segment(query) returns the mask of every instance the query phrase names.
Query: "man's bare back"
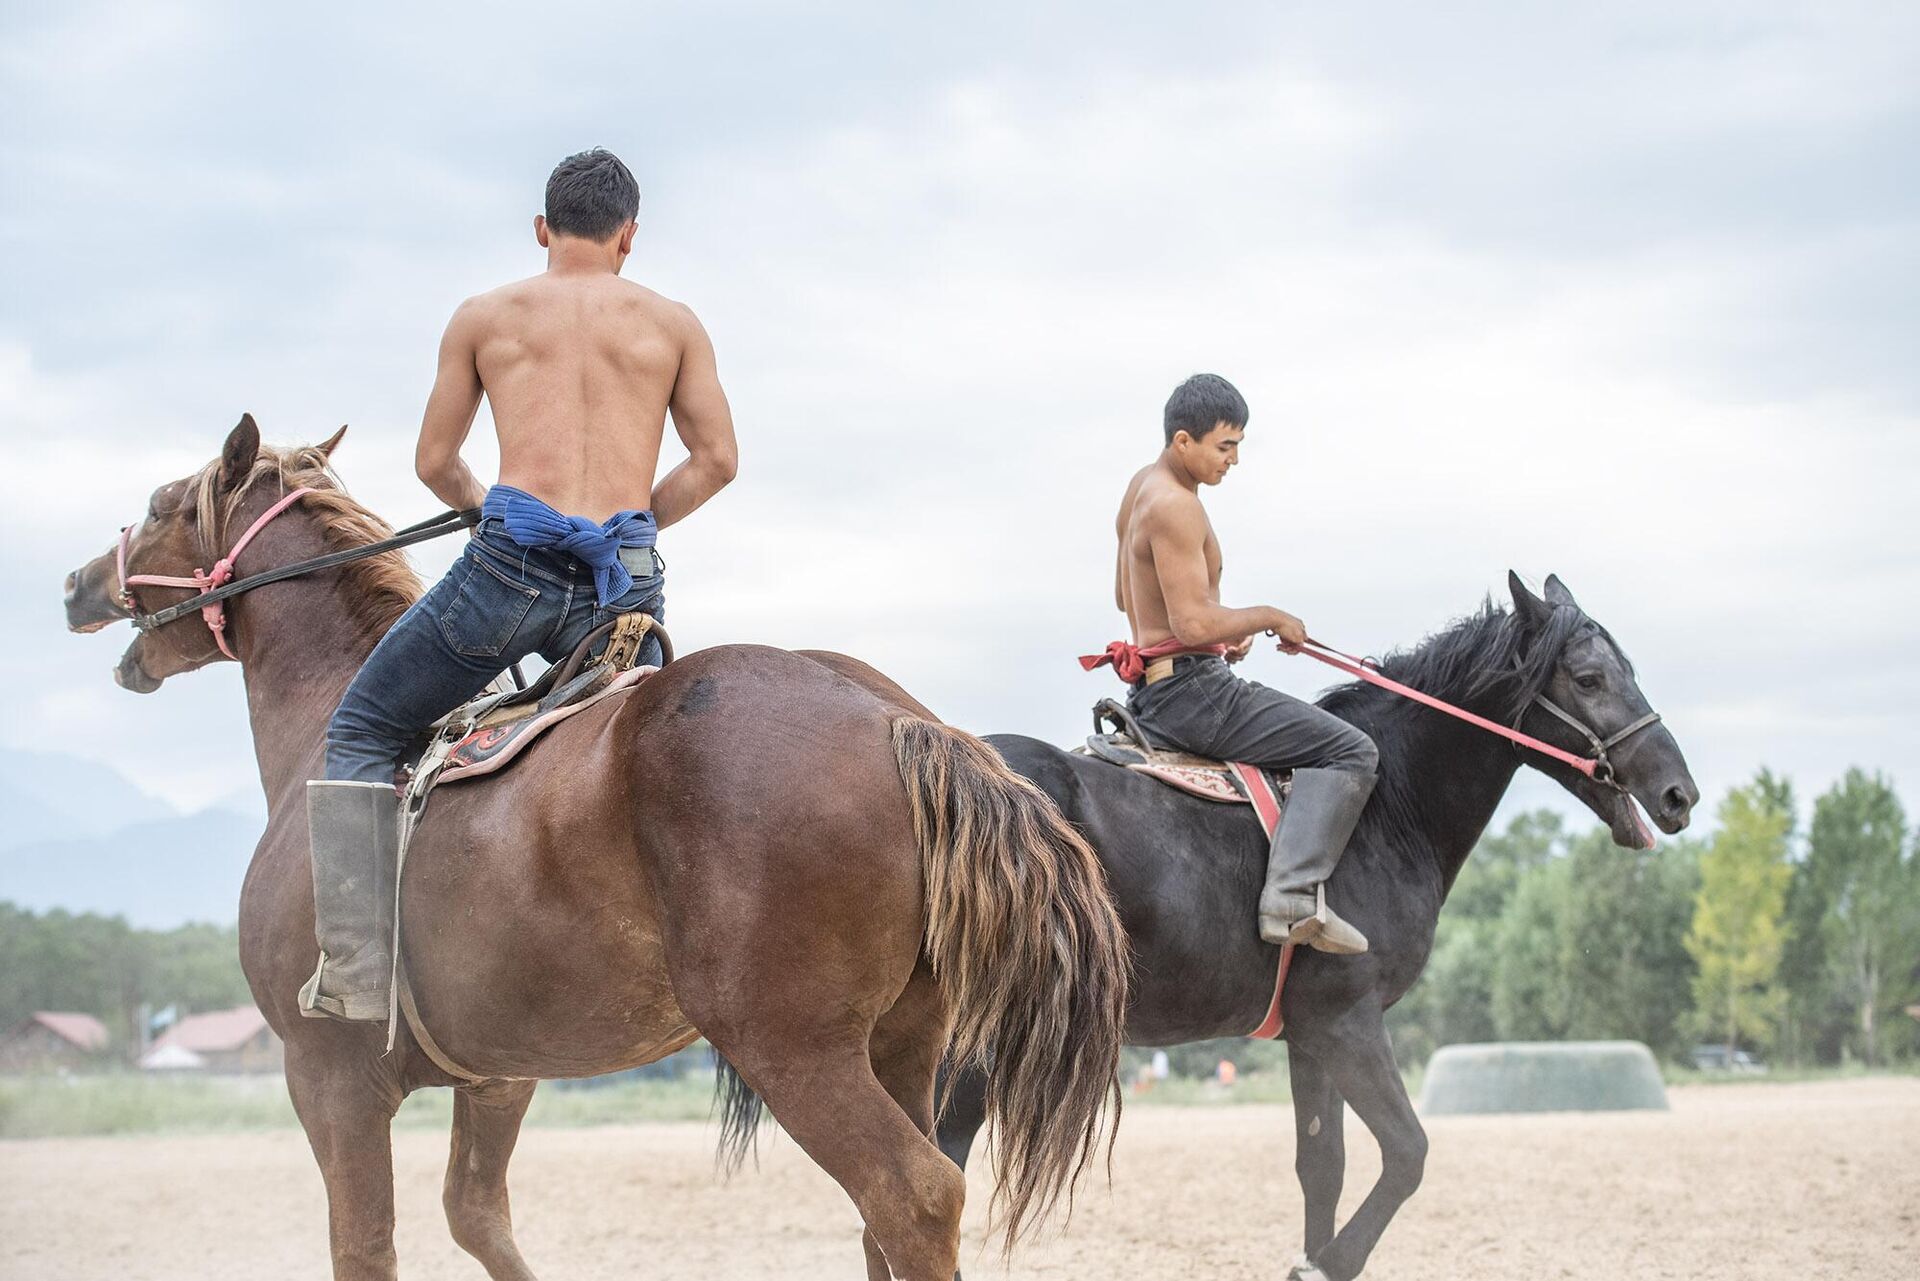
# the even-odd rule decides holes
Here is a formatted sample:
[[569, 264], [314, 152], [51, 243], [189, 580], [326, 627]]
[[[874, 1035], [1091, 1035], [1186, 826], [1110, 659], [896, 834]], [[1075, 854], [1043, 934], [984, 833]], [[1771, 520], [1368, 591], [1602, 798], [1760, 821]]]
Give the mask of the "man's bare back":
[[[442, 341], [436, 382], [423, 421], [417, 465], [421, 478], [452, 506], [477, 506], [485, 489], [457, 457], [484, 394], [490, 405], [500, 445], [500, 483], [531, 493], [559, 511], [600, 521], [624, 509], [652, 509], [661, 528], [679, 521], [732, 478], [737, 460], [730, 410], [718, 378], [712, 344], [692, 310], [619, 276], [617, 246], [555, 238], [547, 272], [471, 298], [457, 310]], [[655, 475], [668, 411], [691, 457], [655, 487]]]

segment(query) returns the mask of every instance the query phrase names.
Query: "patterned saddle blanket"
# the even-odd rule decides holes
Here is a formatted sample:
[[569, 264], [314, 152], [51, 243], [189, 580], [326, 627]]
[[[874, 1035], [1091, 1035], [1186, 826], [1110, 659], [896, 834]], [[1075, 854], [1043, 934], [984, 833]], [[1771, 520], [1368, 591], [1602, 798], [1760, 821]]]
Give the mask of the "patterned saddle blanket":
[[1268, 771], [1246, 763], [1218, 761], [1154, 745], [1125, 706], [1112, 698], [1103, 699], [1093, 707], [1095, 733], [1076, 751], [1148, 776], [1190, 794], [1216, 802], [1254, 805], [1269, 834], [1290, 789], [1291, 771]]

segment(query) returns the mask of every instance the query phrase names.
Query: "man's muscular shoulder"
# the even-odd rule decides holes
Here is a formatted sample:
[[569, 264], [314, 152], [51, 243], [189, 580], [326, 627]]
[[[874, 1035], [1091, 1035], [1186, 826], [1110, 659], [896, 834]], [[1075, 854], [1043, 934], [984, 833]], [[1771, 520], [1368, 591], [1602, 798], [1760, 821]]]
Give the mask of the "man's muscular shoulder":
[[1141, 480], [1138, 494], [1134, 501], [1134, 524], [1144, 532], [1151, 534], [1204, 528], [1206, 521], [1205, 511], [1197, 494], [1176, 483], [1158, 476], [1151, 469]]

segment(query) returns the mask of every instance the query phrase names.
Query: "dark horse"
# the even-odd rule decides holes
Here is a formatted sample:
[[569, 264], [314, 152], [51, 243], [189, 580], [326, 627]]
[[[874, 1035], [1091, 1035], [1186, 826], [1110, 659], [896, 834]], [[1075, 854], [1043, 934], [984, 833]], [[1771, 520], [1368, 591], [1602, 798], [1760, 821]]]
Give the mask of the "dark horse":
[[[1305, 1197], [1305, 1258], [1293, 1276], [1347, 1281], [1360, 1272], [1391, 1217], [1420, 1183], [1428, 1143], [1404, 1088], [1382, 1018], [1425, 968], [1443, 900], [1522, 762], [1565, 785], [1603, 820], [1619, 845], [1650, 845], [1629, 793], [1671, 834], [1685, 827], [1698, 794], [1677, 743], [1660, 724], [1636, 733], [1612, 753], [1618, 788], [1604, 786], [1555, 761], [1375, 687], [1356, 683], [1331, 690], [1320, 704], [1370, 733], [1380, 748], [1380, 784], [1329, 887], [1329, 898], [1373, 943], [1369, 954], [1345, 957], [1299, 949], [1282, 998], [1296, 1125], [1296, 1169]], [[1132, 1044], [1161, 1045], [1247, 1033], [1262, 1022], [1271, 998], [1279, 949], [1260, 941], [1254, 922], [1268, 846], [1250, 809], [1195, 799], [1135, 773], [1021, 736], [993, 736], [991, 741], [1015, 769], [1039, 785], [1091, 842], [1107, 870], [1137, 959], [1125, 1034]], [[1388, 676], [1576, 753], [1588, 750], [1573, 731], [1533, 701], [1541, 693], [1606, 738], [1649, 712], [1626, 658], [1605, 630], [1585, 615], [1555, 577], [1537, 598], [1515, 577], [1511, 613], [1492, 605], [1384, 665]], [[1335, 1213], [1344, 1175], [1343, 1100], [1375, 1136], [1382, 1153], [1381, 1178], [1337, 1235]], [[982, 1119], [985, 1077], [969, 1069], [950, 1079], [939, 1132], [942, 1149], [963, 1166]]]
[[[406, 863], [405, 958], [422, 1019], [449, 1057], [480, 1079], [457, 1080], [433, 1064], [404, 1029], [388, 1055], [384, 1027], [300, 1018], [294, 1002], [316, 956], [304, 784], [321, 773], [324, 727], [348, 680], [421, 586], [397, 552], [264, 585], [228, 602], [270, 817], [240, 894], [240, 958], [257, 1002], [285, 1043], [286, 1082], [327, 1184], [334, 1275], [343, 1281], [396, 1276], [389, 1122], [404, 1096], [423, 1085], [457, 1087], [444, 1202], [454, 1238], [497, 1278], [531, 1277], [513, 1240], [504, 1173], [537, 1078], [593, 1075], [655, 1061], [704, 1035], [767, 1101], [780, 1123], [849, 1194], [864, 1218], [868, 1277], [946, 1281], [954, 1272], [965, 1179], [932, 1143], [934, 1072], [950, 1040], [964, 1054], [992, 1042], [1009, 1077], [994, 1090], [1008, 1237], [1075, 1180], [1098, 1142], [1117, 1063], [1126, 981], [1124, 941], [1095, 856], [1044, 797], [982, 744], [810, 659], [765, 647], [721, 646], [675, 661], [632, 692], [575, 715], [496, 781], [451, 784], [435, 798]], [[343, 493], [328, 470], [333, 446], [265, 449], [249, 416], [200, 473], [160, 486], [127, 545], [128, 573], [176, 575], [213, 561], [284, 493], [312, 486], [239, 555], [241, 576], [384, 540], [392, 531]], [[222, 657], [212, 631], [194, 613], [136, 636], [115, 676], [140, 693]], [[111, 551], [67, 578], [68, 625], [90, 631], [130, 615]], [[149, 612], [193, 592], [140, 586], [138, 607]]]

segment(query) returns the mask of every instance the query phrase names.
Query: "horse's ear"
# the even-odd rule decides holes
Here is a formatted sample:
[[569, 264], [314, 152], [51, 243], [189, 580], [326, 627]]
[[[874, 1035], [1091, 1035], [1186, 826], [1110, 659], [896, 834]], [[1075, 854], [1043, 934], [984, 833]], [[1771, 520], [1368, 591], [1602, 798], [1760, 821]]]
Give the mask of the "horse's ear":
[[1536, 630], [1543, 625], [1551, 612], [1551, 607], [1528, 589], [1516, 572], [1509, 571], [1509, 587], [1517, 615], [1526, 629]]
[[1578, 608], [1577, 603], [1570, 592], [1556, 575], [1550, 574], [1544, 582], [1545, 598], [1548, 604], [1554, 606], [1571, 606]]
[[251, 471], [260, 450], [260, 435], [258, 427], [250, 413], [244, 413], [230, 433], [223, 447], [220, 474], [221, 488], [229, 490], [244, 481]]
[[322, 454], [330, 459], [331, 455], [337, 448], [343, 439], [348, 429], [347, 425], [343, 424], [341, 428], [326, 440], [320, 443], [317, 448]]

